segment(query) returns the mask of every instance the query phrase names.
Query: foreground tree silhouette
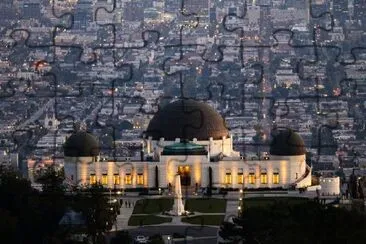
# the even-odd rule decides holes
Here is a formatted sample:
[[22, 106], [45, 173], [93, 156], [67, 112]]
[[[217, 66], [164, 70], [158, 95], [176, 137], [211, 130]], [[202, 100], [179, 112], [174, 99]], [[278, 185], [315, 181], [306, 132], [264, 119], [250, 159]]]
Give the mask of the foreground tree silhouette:
[[310, 201], [306, 203], [290, 204], [285, 201], [278, 201], [273, 204], [265, 207], [256, 207], [246, 208], [241, 216], [234, 219], [234, 223], [223, 223], [218, 234], [225, 240], [229, 240], [233, 243], [259, 243], [263, 244], [268, 243], [322, 243], [366, 243], [366, 234], [364, 230], [366, 226], [366, 218], [364, 214], [356, 211], [351, 211], [341, 208], [336, 208], [329, 206], [323, 206], [317, 203]]
[[32, 189], [30, 182], [22, 177], [15, 171], [0, 166], [0, 224], [1, 228], [0, 243], [42, 243], [42, 242], [47, 234], [47, 230], [43, 229], [44, 225], [42, 218], [42, 210], [40, 207], [40, 193], [36, 190]]
[[117, 215], [117, 211], [113, 208], [111, 203], [109, 203], [109, 199], [105, 192], [105, 188], [100, 184], [90, 185], [88, 188], [78, 190], [74, 198], [74, 210], [81, 213], [84, 217], [86, 221], [86, 225], [87, 233], [91, 238], [94, 244], [100, 244], [105, 243], [104, 237], [104, 233], [111, 229], [116, 220]]
[[[42, 218], [44, 224], [43, 229], [49, 237], [50, 239], [59, 228], [59, 223], [61, 219], [65, 212], [68, 203], [65, 195], [65, 191], [66, 187], [63, 183], [65, 178], [63, 170], [58, 170], [51, 166], [45, 169], [41, 175], [37, 178], [37, 182], [42, 184], [42, 192], [39, 193], [39, 208], [41, 209], [40, 214]], [[58, 236], [58, 238], [63, 238], [62, 236]]]

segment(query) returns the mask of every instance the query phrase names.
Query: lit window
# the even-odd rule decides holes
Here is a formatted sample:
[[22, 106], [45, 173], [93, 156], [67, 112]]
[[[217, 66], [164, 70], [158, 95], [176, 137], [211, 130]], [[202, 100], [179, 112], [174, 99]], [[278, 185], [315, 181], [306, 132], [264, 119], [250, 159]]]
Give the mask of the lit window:
[[260, 180], [261, 184], [267, 184], [267, 173], [261, 173], [261, 175]]
[[232, 178], [231, 171], [229, 170], [227, 170], [225, 176], [225, 184], [231, 184], [232, 182]]
[[239, 169], [238, 172], [238, 184], [243, 184], [244, 182], [244, 180], [243, 169]]
[[143, 185], [144, 184], [144, 180], [143, 173], [138, 173], [137, 178], [137, 184], [139, 185]]
[[132, 183], [132, 178], [131, 174], [126, 174], [125, 179], [125, 184], [127, 185], [131, 185]]
[[118, 174], [114, 174], [113, 179], [114, 185], [119, 185], [120, 183], [120, 176]]
[[279, 173], [273, 173], [273, 184], [279, 184]]
[[253, 173], [249, 173], [249, 177], [248, 178], [249, 184], [255, 184], [255, 174]]
[[97, 180], [97, 179], [95, 174], [91, 174], [90, 177], [90, 183], [91, 185], [96, 184]]
[[107, 174], [103, 174], [102, 177], [102, 183], [103, 185], [107, 185], [108, 183], [108, 178]]

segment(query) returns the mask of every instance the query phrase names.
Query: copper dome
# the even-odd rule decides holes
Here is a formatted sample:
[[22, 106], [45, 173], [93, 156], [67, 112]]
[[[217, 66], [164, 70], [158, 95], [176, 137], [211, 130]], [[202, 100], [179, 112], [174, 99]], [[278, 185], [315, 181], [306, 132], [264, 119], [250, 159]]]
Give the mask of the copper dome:
[[204, 103], [188, 99], [190, 100], [179, 100], [167, 105], [162, 109], [158, 111], [150, 122], [145, 134], [146, 138], [151, 136], [154, 140], [158, 140], [161, 138], [171, 141], [177, 138], [189, 140], [195, 138], [198, 140], [207, 140], [211, 137], [214, 139], [220, 139], [224, 136], [228, 137], [229, 133], [224, 120], [221, 115], [208, 105]]
[[98, 140], [91, 134], [84, 131], [78, 131], [70, 136], [66, 141], [64, 145], [64, 156], [73, 157], [83, 157], [98, 156], [100, 151], [100, 148]]
[[306, 151], [304, 142], [301, 136], [295, 132], [290, 129], [284, 129], [286, 130], [275, 131], [272, 135], [273, 139], [270, 145], [270, 155], [289, 156], [302, 155], [306, 154]]

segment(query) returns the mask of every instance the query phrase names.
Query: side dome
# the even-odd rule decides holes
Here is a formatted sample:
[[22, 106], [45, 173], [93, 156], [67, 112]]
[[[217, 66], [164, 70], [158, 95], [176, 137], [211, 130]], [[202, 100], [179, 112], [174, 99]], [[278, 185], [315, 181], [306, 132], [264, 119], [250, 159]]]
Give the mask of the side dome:
[[161, 138], [171, 141], [177, 138], [185, 140], [192, 140], [193, 138], [197, 138], [197, 140], [207, 140], [211, 137], [214, 139], [220, 139], [224, 136], [228, 137], [229, 133], [224, 120], [220, 114], [207, 104], [189, 99], [190, 100], [179, 100], [169, 104], [157, 112], [150, 122], [145, 134], [146, 138], [151, 136], [154, 140], [158, 140]]
[[64, 145], [64, 156], [73, 157], [85, 157], [98, 156], [100, 152], [100, 148], [98, 140], [91, 134], [83, 131], [79, 131], [71, 135], [66, 141]]
[[277, 131], [276, 132], [272, 134], [273, 138], [270, 145], [270, 154], [272, 155], [285, 156], [289, 156], [302, 155], [306, 154], [306, 150], [304, 142], [301, 136], [295, 132], [290, 129], [289, 129]]

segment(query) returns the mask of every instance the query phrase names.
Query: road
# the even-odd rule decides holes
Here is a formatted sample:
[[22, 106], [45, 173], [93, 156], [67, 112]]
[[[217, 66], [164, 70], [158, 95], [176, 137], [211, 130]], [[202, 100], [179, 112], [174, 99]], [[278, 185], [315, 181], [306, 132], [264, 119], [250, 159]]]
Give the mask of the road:
[[182, 238], [174, 241], [174, 243], [205, 244], [211, 244], [216, 243], [217, 237], [216, 239], [218, 228], [219, 227], [199, 226], [172, 225], [163, 225], [159, 226], [145, 226], [139, 227], [132, 229], [127, 230], [134, 239], [137, 235], [150, 236], [157, 234], [160, 234], [164, 236], [170, 235], [171, 237], [175, 233], [180, 233], [178, 234], [190, 237], [186, 239]]
[[196, 237], [200, 237], [215, 236], [217, 235], [218, 227], [201, 226], [197, 226], [171, 225], [167, 226], [163, 225], [165, 226], [147, 226], [139, 227], [134, 229], [130, 229], [129, 232], [134, 239], [137, 235], [139, 235], [150, 236], [155, 234], [168, 235], [173, 235], [173, 233], [178, 233], [182, 235]]
[[41, 117], [44, 113], [46, 111], [55, 104], [55, 99], [51, 99], [37, 111], [28, 119], [22, 123], [17, 127], [17, 130], [21, 130], [22, 129], [27, 125], [33, 122]]

